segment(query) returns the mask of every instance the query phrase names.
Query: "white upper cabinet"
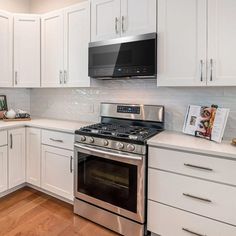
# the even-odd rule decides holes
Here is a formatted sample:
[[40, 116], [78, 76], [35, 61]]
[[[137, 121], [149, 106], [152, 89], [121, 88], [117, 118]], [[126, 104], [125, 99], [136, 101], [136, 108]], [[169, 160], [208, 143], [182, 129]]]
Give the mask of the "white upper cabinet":
[[92, 1], [91, 10], [92, 13], [91, 18], [91, 35], [92, 41], [97, 41], [104, 40], [112, 38], [120, 37], [120, 0], [94, 0]]
[[236, 62], [235, 58], [236, 52], [236, 24], [235, 26], [236, 18], [236, 0], [209, 0], [208, 15], [209, 20], [208, 25], [208, 33], [209, 31], [208, 40], [208, 62], [209, 60], [208, 68], [208, 84], [214, 86], [236, 86]]
[[143, 34], [152, 32], [156, 32], [156, 0], [92, 0], [91, 5], [91, 41], [97, 41], [120, 37], [122, 36]]
[[57, 87], [62, 86], [63, 82], [63, 25], [63, 11], [56, 11], [58, 12], [53, 12], [42, 16], [42, 41], [41, 39], [42, 45], [42, 87]]
[[157, 6], [156, 8], [157, 1], [155, 0], [121, 0], [121, 31], [122, 35], [132, 35], [143, 34], [152, 32], [156, 32], [156, 12]]
[[201, 86], [206, 85], [206, 49], [207, 41], [206, 32], [207, 20], [206, 16], [207, 2], [206, 0], [158, 0], [158, 21], [157, 19], [158, 26], [158, 57], [157, 61], [158, 65], [157, 76], [157, 82], [158, 86]]
[[12, 44], [13, 26], [13, 19], [12, 15], [2, 11], [0, 11], [0, 62], [0, 87], [11, 87], [12, 85], [12, 52], [13, 48]]
[[90, 6], [89, 2], [85, 2], [69, 7], [64, 10], [54, 12], [47, 14], [42, 17], [42, 87], [85, 87], [90, 86], [90, 79], [88, 76], [88, 44], [90, 40]]
[[27, 14], [19, 15], [14, 15], [14, 87], [40, 87], [40, 16]]
[[88, 76], [88, 45], [90, 41], [90, 6], [89, 2], [85, 2], [80, 4], [73, 7], [67, 8], [65, 11], [64, 26], [65, 24], [64, 31], [65, 38], [64, 49], [64, 82], [65, 86], [70, 87], [86, 87], [90, 86], [90, 80]]

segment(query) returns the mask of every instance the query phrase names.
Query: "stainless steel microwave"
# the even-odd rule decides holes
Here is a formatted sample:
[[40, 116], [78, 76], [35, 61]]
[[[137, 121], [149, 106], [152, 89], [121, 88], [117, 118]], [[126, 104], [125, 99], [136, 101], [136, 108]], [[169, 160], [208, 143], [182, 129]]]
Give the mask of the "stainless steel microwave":
[[89, 44], [89, 76], [93, 78], [106, 79], [112, 79], [125, 77], [138, 78], [147, 78], [154, 77], [157, 72], [157, 33], [151, 33], [149, 34], [120, 38], [104, 41], [97, 42], [93, 42]]

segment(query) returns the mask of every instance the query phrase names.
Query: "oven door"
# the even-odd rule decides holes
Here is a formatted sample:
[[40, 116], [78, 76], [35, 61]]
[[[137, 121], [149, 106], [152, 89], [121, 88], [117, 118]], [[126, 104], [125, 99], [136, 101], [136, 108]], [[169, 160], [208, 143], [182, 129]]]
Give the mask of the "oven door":
[[75, 197], [79, 199], [120, 215], [131, 219], [140, 223], [145, 223], [145, 157], [140, 155], [124, 154], [120, 152], [109, 151], [103, 148], [93, 147], [82, 144], [75, 144], [75, 185], [74, 190]]
[[156, 69], [157, 65], [156, 60], [156, 46], [157, 42], [156, 37], [156, 32], [151, 34], [141, 35], [115, 39], [109, 40], [107, 41], [90, 43], [89, 52], [89, 76], [93, 78], [99, 78], [104, 79], [108, 78], [131, 77], [152, 77], [156, 75]]

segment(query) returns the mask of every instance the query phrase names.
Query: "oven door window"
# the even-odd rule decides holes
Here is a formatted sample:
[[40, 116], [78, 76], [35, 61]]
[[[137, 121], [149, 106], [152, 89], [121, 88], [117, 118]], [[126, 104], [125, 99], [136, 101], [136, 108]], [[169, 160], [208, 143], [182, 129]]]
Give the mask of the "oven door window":
[[103, 158], [98, 157], [79, 153], [78, 172], [78, 192], [82, 193], [95, 198], [130, 211], [136, 213], [137, 211], [137, 166], [119, 162], [110, 160]]

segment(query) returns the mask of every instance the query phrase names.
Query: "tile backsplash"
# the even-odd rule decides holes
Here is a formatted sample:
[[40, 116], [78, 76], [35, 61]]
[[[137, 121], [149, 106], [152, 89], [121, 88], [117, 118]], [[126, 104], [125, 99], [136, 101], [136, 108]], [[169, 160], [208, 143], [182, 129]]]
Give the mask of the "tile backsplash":
[[0, 95], [6, 95], [7, 97], [7, 101], [8, 109], [15, 109], [13, 110], [21, 109], [30, 112], [30, 89], [18, 89], [14, 88], [12, 89], [0, 89]]
[[226, 130], [225, 137], [230, 138], [236, 136], [236, 88], [161, 88], [157, 88], [155, 80], [129, 80], [125, 81], [105, 81], [93, 82], [93, 88], [84, 88], [72, 89], [68, 88], [60, 89], [32, 89], [30, 95], [31, 99], [30, 102], [31, 114], [36, 117], [43, 117], [79, 121], [88, 121], [95, 122], [99, 121], [99, 106], [101, 102], [136, 103], [165, 105], [166, 111], [166, 129], [170, 130], [181, 131], [187, 107], [189, 104], [206, 105], [217, 104], [220, 106], [230, 108], [231, 111]]

